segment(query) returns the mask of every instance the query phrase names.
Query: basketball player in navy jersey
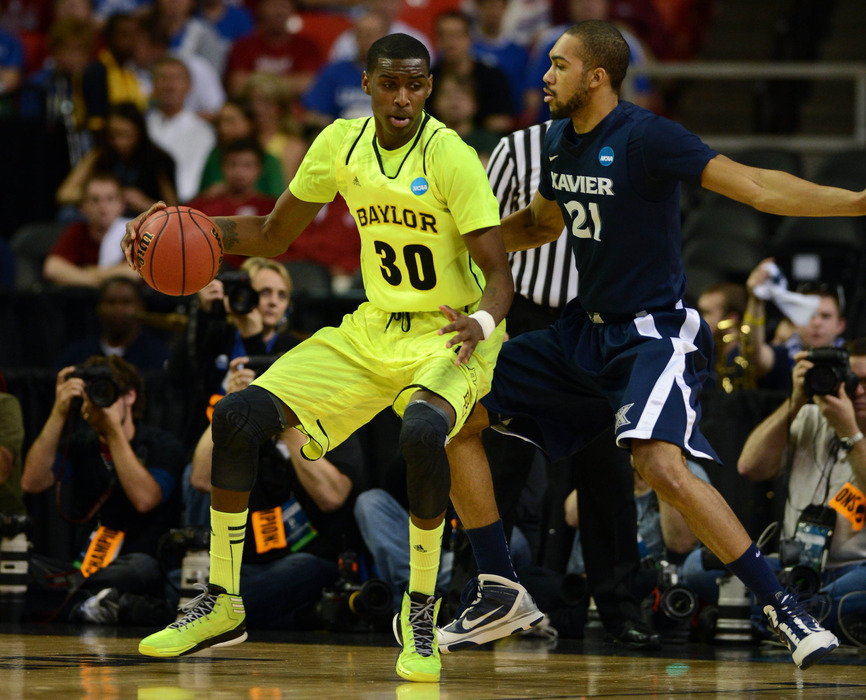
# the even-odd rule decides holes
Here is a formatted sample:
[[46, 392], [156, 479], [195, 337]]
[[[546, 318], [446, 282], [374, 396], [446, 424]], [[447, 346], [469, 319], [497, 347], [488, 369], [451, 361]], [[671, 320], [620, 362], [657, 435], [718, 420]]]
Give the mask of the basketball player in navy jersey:
[[[498, 517], [478, 432], [492, 423], [538, 443], [553, 461], [573, 453], [604, 428], [604, 412], [592, 411], [590, 398], [604, 396], [614, 411], [616, 444], [630, 451], [635, 468], [660, 497], [682, 513], [691, 529], [756, 595], [770, 623], [801, 668], [808, 667], [838, 646], [838, 640], [802, 609], [796, 597], [783, 591], [761, 554], [719, 492], [687, 470], [684, 456], [719, 459], [699, 429], [699, 394], [713, 356], [711, 332], [696, 310], [683, 305], [686, 284], [681, 255], [680, 224], [680, 181], [694, 183], [771, 214], [796, 216], [849, 216], [866, 214], [866, 194], [816, 185], [787, 174], [743, 166], [715, 152], [683, 127], [618, 98], [628, 64], [629, 50], [618, 30], [603, 21], [586, 21], [567, 30], [550, 51], [551, 67], [544, 77], [544, 94], [554, 119], [541, 148], [541, 181], [530, 205], [503, 219], [502, 229], [508, 251], [530, 249], [559, 237], [564, 224], [569, 231], [580, 280], [579, 297], [566, 305], [558, 322], [545, 330], [523, 334], [502, 346], [491, 391], [447, 450], [452, 464], [452, 499], [473, 544], [481, 573], [475, 596], [457, 618], [439, 631], [439, 647], [447, 652], [507, 635], [512, 608], [503, 593], [502, 572], [495, 570], [485, 532]], [[496, 585], [489, 584], [483, 574], [494, 574]]]

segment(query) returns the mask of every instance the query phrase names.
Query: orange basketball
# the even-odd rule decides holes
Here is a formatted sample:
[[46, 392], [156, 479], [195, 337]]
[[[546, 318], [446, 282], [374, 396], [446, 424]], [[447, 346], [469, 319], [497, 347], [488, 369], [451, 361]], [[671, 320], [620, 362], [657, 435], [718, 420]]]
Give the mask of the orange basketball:
[[180, 296], [192, 294], [200, 290], [216, 277], [222, 261], [223, 247], [218, 230], [211, 219], [200, 211], [184, 206], [167, 208], [157, 212], [144, 221], [141, 227], [135, 259], [136, 265], [142, 277], [149, 286], [167, 295]]

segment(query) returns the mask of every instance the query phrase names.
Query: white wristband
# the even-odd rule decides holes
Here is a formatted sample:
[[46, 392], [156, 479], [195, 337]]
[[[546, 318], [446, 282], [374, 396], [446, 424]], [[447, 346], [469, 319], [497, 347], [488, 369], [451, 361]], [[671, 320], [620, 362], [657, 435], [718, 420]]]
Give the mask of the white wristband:
[[481, 326], [483, 334], [483, 339], [486, 340], [490, 337], [495, 330], [496, 326], [496, 322], [489, 312], [483, 310], [479, 310], [469, 315], [469, 318], [475, 319]]

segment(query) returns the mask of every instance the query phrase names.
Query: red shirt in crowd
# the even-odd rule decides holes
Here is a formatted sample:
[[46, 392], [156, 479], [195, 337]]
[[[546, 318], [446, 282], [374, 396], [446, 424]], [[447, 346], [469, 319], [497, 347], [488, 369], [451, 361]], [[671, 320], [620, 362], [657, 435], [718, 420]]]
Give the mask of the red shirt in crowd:
[[49, 251], [49, 255], [56, 255], [79, 267], [86, 267], [98, 265], [99, 260], [100, 242], [92, 240], [86, 222], [78, 221], [70, 224], [64, 229]]
[[229, 55], [226, 72], [228, 76], [235, 72], [250, 73], [262, 72], [271, 74], [286, 75], [293, 73], [313, 73], [322, 66], [322, 58], [317, 44], [309, 38], [298, 35], [286, 34], [277, 41], [267, 39], [257, 32], [235, 42]]

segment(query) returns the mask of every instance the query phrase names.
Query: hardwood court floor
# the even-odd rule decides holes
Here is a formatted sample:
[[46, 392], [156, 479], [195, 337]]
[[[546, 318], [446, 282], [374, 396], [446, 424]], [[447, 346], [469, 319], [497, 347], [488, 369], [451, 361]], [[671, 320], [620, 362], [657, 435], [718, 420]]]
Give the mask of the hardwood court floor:
[[30, 628], [0, 633], [0, 699], [35, 698], [101, 700], [202, 700], [315, 698], [319, 700], [484, 700], [498, 698], [760, 698], [866, 698], [866, 653], [844, 646], [818, 666], [800, 672], [781, 648], [749, 646], [735, 648], [703, 645], [675, 646], [647, 655], [636, 652], [617, 652], [590, 638], [581, 642], [560, 642], [552, 646], [539, 640], [514, 637], [487, 648], [443, 656], [442, 681], [438, 684], [405, 683], [393, 672], [397, 650], [387, 635], [298, 634], [294, 635], [257, 633], [245, 644], [169, 660], [150, 659], [137, 654], [138, 633], [131, 637], [129, 631], [98, 628]]

